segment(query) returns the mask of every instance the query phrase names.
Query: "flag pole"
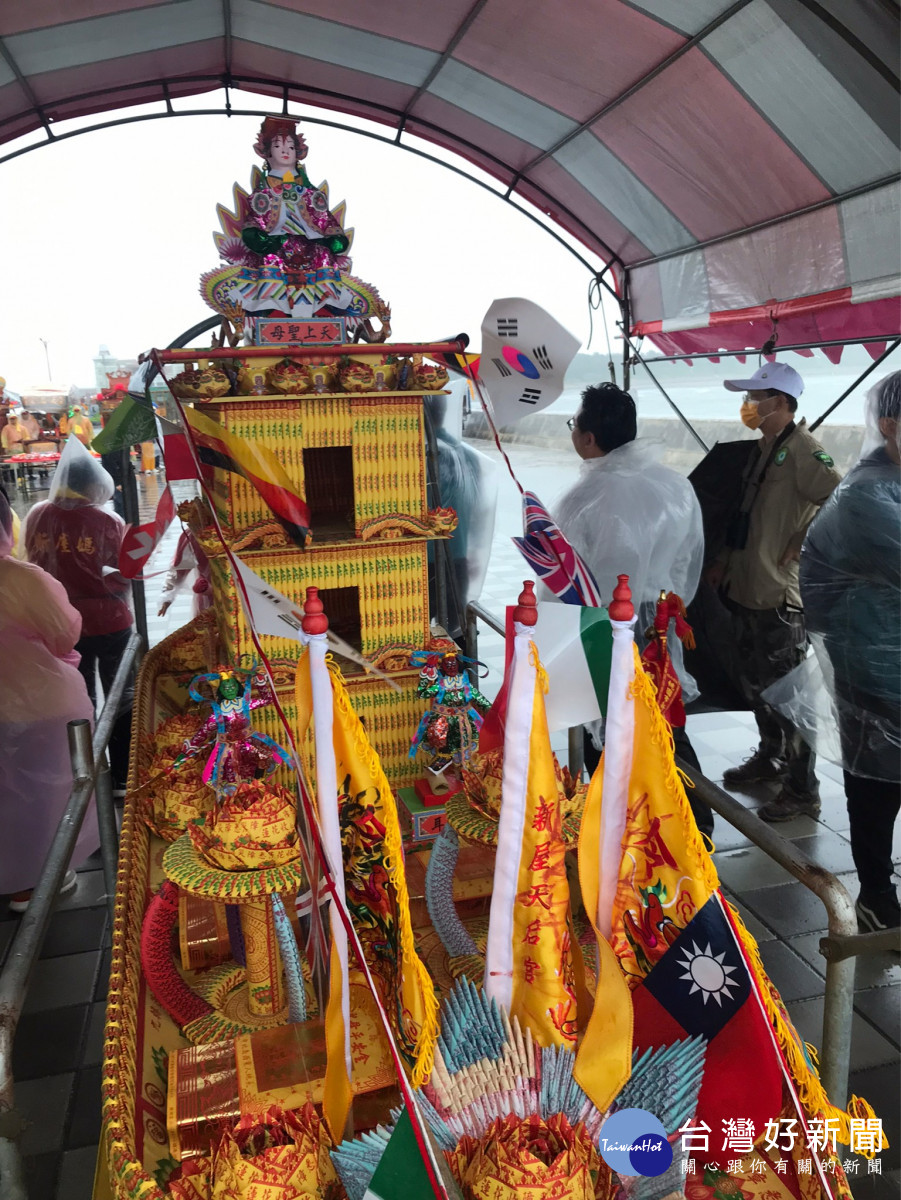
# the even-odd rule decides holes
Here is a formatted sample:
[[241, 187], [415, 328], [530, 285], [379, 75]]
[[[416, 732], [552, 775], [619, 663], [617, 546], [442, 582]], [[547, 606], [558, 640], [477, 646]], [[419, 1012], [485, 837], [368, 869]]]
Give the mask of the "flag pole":
[[514, 965], [511, 935], [516, 899], [526, 811], [530, 734], [536, 671], [530, 655], [531, 631], [537, 623], [538, 615], [533, 580], [523, 582], [523, 589], [513, 613], [514, 645], [504, 739], [504, 766], [494, 882], [490, 908], [483, 991], [509, 1013], [512, 1005]]
[[[345, 885], [338, 805], [338, 784], [333, 735], [334, 715], [333, 689], [326, 659], [328, 648], [328, 620], [317, 587], [307, 587], [302, 628], [308, 638], [316, 768], [318, 810], [323, 845], [331, 873], [335, 891], [343, 907], [346, 902]], [[330, 926], [333, 946], [340, 968], [340, 977], [330, 979], [330, 993], [339, 986], [341, 999], [340, 1013], [343, 1020], [343, 1056], [348, 1088], [352, 1079], [352, 1057], [350, 1037], [349, 975], [347, 934], [335, 903], [330, 904]], [[351, 1106], [346, 1116], [345, 1136], [353, 1136]]]
[[613, 904], [618, 881], [628, 804], [628, 794], [633, 752], [635, 715], [631, 686], [634, 679], [634, 628], [636, 617], [627, 575], [620, 574], [608, 610], [612, 631], [613, 643], [604, 742], [604, 754], [600, 768], [603, 772], [603, 805], [598, 847], [599, 885], [596, 928], [605, 939], [611, 939]]

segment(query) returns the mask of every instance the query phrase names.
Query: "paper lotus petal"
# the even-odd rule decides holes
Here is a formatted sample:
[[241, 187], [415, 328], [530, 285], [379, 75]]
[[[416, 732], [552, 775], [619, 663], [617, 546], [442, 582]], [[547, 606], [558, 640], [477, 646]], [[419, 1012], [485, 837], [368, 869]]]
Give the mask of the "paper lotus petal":
[[279, 785], [258, 780], [240, 783], [233, 794], [217, 809], [188, 827], [192, 844], [198, 853], [210, 864], [229, 871], [253, 870], [288, 865], [298, 858], [295, 802], [289, 792]]
[[552, 1196], [557, 1200], [612, 1200], [616, 1190], [611, 1173], [582, 1126], [572, 1127], [563, 1115], [556, 1115], [545, 1120], [534, 1116], [522, 1119], [512, 1115], [495, 1121], [480, 1139], [463, 1137], [453, 1151], [446, 1152], [446, 1158], [465, 1195], [473, 1200], [519, 1200], [522, 1194]]
[[147, 741], [147, 750], [153, 749], [153, 757], [141, 776], [141, 782], [148, 785], [146, 795], [147, 815], [155, 831], [170, 841], [181, 835], [192, 821], [199, 819], [215, 805], [215, 792], [201, 778], [206, 755], [201, 753], [185, 759], [178, 767], [174, 766], [175, 760], [181, 756], [185, 743], [197, 734], [203, 722], [196, 715], [182, 714], [168, 719], [156, 731], [153, 742]]
[[170, 1195], [178, 1200], [287, 1200], [321, 1200], [337, 1182], [337, 1175], [329, 1154], [331, 1144], [328, 1135], [313, 1106], [308, 1103], [298, 1112], [286, 1112], [275, 1106], [265, 1113], [244, 1115], [234, 1128], [224, 1134], [210, 1156], [185, 1165], [181, 1179], [170, 1182]]

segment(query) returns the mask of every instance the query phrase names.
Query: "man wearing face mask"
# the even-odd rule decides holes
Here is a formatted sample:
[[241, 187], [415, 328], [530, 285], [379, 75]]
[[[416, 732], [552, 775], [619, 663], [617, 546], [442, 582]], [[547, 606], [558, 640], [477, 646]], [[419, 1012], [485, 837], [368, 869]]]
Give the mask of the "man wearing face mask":
[[761, 366], [751, 378], [724, 381], [726, 390], [746, 393], [741, 409], [742, 422], [762, 432], [757, 453], [751, 453], [742, 480], [741, 501], [726, 534], [726, 545], [706, 573], [707, 581], [719, 589], [730, 611], [742, 690], [755, 713], [761, 744], [745, 763], [724, 773], [724, 784], [735, 787], [758, 782], [782, 782], [779, 794], [757, 811], [760, 817], [773, 823], [804, 814], [818, 816], [820, 805], [814, 755], [792, 723], [759, 699], [762, 692], [805, 658], [807, 643], [799, 586], [799, 556], [807, 527], [841, 479], [830, 456], [795, 416], [804, 385], [800, 374], [787, 364], [777, 362]]

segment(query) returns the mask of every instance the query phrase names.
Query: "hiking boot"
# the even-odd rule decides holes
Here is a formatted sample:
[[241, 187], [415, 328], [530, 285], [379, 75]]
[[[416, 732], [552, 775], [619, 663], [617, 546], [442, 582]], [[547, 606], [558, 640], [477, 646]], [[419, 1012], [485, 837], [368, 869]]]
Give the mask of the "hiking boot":
[[739, 766], [726, 770], [723, 775], [723, 782], [726, 786], [739, 787], [744, 784], [771, 782], [780, 780], [785, 770], [785, 764], [780, 760], [758, 749]]
[[815, 818], [819, 816], [821, 808], [821, 804], [819, 796], [815, 794], [800, 796], [784, 788], [773, 799], [762, 806], [757, 811], [757, 815], [763, 820], [770, 823], [776, 823], [790, 820], [798, 816], [809, 816]]
[[898, 927], [901, 923], [901, 908], [895, 891], [891, 891], [881, 894], [866, 895], [862, 892], [856, 902], [855, 907], [860, 932], [877, 932]]

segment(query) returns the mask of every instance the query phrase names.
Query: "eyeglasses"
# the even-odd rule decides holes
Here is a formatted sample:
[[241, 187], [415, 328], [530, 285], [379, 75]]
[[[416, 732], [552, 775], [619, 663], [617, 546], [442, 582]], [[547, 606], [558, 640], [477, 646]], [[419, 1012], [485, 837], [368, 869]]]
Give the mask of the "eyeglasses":
[[576, 428], [577, 418], [576, 416], [572, 416], [567, 420], [566, 424], [568, 429], [572, 431]]

